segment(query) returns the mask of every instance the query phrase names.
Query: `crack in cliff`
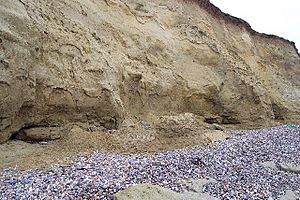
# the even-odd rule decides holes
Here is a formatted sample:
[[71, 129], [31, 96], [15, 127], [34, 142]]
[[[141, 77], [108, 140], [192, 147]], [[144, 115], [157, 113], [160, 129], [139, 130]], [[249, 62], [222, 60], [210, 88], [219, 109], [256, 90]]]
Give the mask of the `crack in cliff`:
[[136, 21], [140, 23], [140, 24], [144, 24], [147, 22], [143, 22], [140, 20], [138, 18], [134, 13], [134, 11], [133, 13], [130, 7], [127, 3], [123, 2], [124, 4], [128, 9], [131, 14], [135, 17]]
[[108, 0], [104, 0], [105, 4], [108, 6], [110, 6], [108, 2]]
[[17, 0], [24, 5], [25, 7], [25, 3], [21, 0]]

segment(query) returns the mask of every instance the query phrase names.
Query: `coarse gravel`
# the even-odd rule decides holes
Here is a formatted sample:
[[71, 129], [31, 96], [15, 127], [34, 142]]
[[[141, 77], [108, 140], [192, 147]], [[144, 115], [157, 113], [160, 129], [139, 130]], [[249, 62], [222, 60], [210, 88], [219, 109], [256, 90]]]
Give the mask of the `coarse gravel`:
[[0, 199], [112, 199], [113, 195], [119, 191], [125, 189], [132, 184], [147, 183], [164, 186], [178, 192], [190, 189], [183, 183], [185, 179], [198, 179], [208, 177], [214, 178], [218, 182], [208, 184], [203, 188], [203, 192], [207, 192], [213, 196], [222, 199], [279, 199], [286, 190], [291, 190], [300, 196], [300, 174], [289, 173], [260, 166], [262, 162], [271, 161], [279, 163], [300, 163], [300, 125], [288, 125], [278, 127], [259, 130], [235, 131], [228, 132], [232, 135], [229, 139], [217, 142], [207, 148], [198, 147], [161, 153], [121, 155], [102, 152], [96, 152], [88, 156], [71, 158], [68, 166], [53, 165], [47, 170], [35, 170], [19, 171], [15, 169], [7, 169], [0, 171]]

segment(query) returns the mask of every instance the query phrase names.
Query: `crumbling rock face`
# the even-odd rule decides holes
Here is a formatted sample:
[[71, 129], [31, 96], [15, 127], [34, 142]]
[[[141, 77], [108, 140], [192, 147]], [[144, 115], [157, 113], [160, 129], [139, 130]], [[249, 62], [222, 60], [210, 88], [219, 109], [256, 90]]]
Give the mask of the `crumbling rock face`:
[[65, 135], [68, 131], [60, 127], [36, 127], [32, 128], [29, 128], [23, 129], [15, 135], [15, 138], [20, 140], [27, 141], [39, 142], [42, 141], [55, 140], [59, 139]]
[[300, 106], [300, 59], [294, 44], [278, 37], [255, 33], [246, 22], [223, 13], [208, 1], [160, 1], [106, 0], [102, 1], [86, 0], [14, 0], [8, 1], [0, 0], [0, 142], [4, 142], [17, 132], [27, 127], [61, 127], [69, 123], [85, 122], [110, 129], [118, 129], [128, 121], [138, 121], [142, 119], [150, 122], [162, 116], [184, 113], [192, 113], [204, 119], [207, 123], [240, 125], [247, 127], [255, 127], [266, 125], [273, 120], [299, 120]]

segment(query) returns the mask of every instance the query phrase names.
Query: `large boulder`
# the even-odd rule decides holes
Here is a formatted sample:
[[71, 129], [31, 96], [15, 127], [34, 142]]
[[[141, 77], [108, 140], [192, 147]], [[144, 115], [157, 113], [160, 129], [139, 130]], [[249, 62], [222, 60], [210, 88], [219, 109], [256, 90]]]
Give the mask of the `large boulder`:
[[127, 189], [118, 193], [114, 196], [114, 200], [200, 200], [198, 199], [205, 200], [217, 200], [217, 198], [215, 198], [209, 195], [208, 194], [187, 192], [183, 193], [177, 193], [169, 189], [154, 185], [146, 184], [142, 184], [140, 185], [135, 185], [131, 186]]

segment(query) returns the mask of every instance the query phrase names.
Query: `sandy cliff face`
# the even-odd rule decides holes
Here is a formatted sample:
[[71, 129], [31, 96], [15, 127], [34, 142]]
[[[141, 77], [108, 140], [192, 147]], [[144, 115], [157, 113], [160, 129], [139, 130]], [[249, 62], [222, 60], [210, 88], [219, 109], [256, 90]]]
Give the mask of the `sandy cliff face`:
[[69, 123], [86, 122], [95, 126], [103, 126], [110, 129], [115, 129], [142, 119], [151, 122], [162, 116], [183, 113], [193, 113], [208, 123], [230, 124], [248, 127], [266, 125], [274, 120], [299, 120], [300, 108], [300, 59], [294, 44], [278, 37], [259, 34], [252, 30], [247, 23], [222, 13], [207, 1], [174, 1], [159, 0], [152, 2], [141, 0], [42, 0], [0, 0], [0, 142], [5, 141], [22, 129], [41, 126], [45, 127], [62, 126]]

